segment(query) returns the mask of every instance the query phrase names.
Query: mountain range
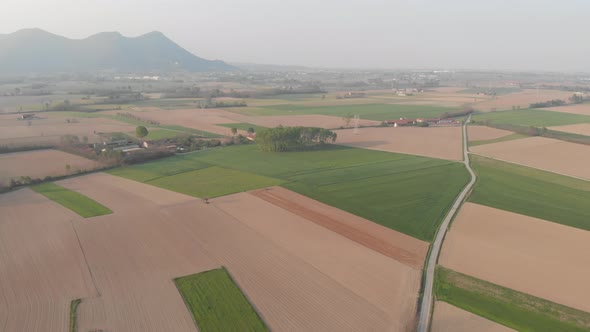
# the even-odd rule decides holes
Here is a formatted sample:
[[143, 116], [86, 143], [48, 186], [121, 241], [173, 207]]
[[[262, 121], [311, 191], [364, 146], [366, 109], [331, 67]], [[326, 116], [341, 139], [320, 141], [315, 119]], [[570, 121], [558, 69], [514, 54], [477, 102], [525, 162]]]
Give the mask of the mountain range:
[[191, 53], [178, 45], [160, 32], [152, 32], [136, 37], [126, 37], [117, 32], [107, 32], [99, 33], [84, 39], [71, 39], [53, 34], [39, 29], [24, 29], [10, 34], [0, 34], [0, 75], [15, 75], [45, 73], [80, 72], [93, 72], [108, 71], [142, 73], [158, 73], [174, 71], [203, 72], [236, 70], [236, 68], [218, 60], [206, 60]]

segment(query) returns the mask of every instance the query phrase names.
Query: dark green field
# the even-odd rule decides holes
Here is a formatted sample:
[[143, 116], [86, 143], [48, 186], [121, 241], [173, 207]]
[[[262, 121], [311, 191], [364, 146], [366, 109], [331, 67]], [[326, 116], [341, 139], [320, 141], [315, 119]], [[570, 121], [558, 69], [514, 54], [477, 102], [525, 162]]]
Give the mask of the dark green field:
[[437, 300], [443, 301], [465, 310], [520, 331], [590, 331], [590, 313], [581, 311], [500, 286], [440, 267], [438, 266], [435, 279], [435, 291]]
[[438, 159], [338, 146], [330, 146], [322, 150], [278, 153], [261, 152], [256, 145], [242, 145], [208, 150], [131, 167], [114, 169], [110, 173], [200, 197], [213, 197], [273, 185], [280, 185], [307, 196], [423, 240], [430, 241], [445, 213], [458, 193], [468, 180], [468, 174], [462, 164]]
[[472, 155], [471, 159], [472, 165], [478, 177], [474, 190], [468, 200], [472, 202], [493, 207], [566, 225], [583, 229], [590, 230], [590, 182], [576, 179], [552, 173]]
[[590, 116], [563, 113], [539, 109], [523, 109], [521, 110], [501, 111], [475, 114], [472, 119], [478, 122], [485, 121], [489, 121], [495, 124], [502, 124], [526, 126], [543, 127], [566, 125], [581, 123], [590, 123]]
[[439, 117], [443, 113], [455, 110], [456, 109], [437, 106], [425, 105], [381, 104], [349, 105], [314, 106], [310, 106], [298, 104], [282, 104], [256, 107], [255, 109], [228, 109], [229, 111], [252, 115], [272, 116], [281, 115], [303, 115], [316, 114], [342, 117], [349, 114], [353, 115], [357, 114], [364, 119], [381, 121], [385, 120], [398, 119], [402, 117], [412, 118], [423, 117]]
[[200, 331], [269, 331], [266, 326], [225, 269], [221, 268], [175, 279], [175, 283], [195, 321]]
[[46, 183], [30, 187], [35, 191], [71, 210], [85, 218], [103, 215], [112, 213], [111, 210], [97, 202], [79, 193], [60, 186], [53, 183]]

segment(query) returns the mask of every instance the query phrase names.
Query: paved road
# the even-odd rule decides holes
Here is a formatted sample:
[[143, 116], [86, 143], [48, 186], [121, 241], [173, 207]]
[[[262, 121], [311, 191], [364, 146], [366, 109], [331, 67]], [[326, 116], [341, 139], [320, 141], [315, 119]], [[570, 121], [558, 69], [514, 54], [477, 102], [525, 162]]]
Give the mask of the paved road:
[[430, 324], [433, 300], [433, 294], [434, 274], [436, 265], [443, 240], [450, 222], [476, 181], [476, 176], [469, 164], [469, 159], [467, 145], [467, 124], [471, 119], [471, 114], [463, 125], [463, 143], [464, 163], [471, 176], [470, 182], [466, 185], [461, 193], [455, 201], [451, 209], [446, 216], [439, 229], [436, 235], [427, 264], [423, 298], [419, 313], [419, 318], [417, 332], [427, 332]]

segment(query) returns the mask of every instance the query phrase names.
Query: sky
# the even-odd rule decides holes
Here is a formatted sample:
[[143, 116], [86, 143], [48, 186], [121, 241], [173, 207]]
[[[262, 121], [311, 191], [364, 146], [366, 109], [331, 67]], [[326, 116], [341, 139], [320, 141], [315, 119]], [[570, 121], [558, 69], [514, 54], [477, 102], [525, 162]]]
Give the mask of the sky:
[[584, 0], [390, 0], [337, 1], [333, 0], [168, 0], [3, 0], [0, 16], [0, 33], [9, 33], [25, 28], [39, 28], [70, 38], [84, 38], [99, 32], [117, 31], [126, 36], [137, 36], [154, 30], [162, 32], [181, 46], [201, 57], [232, 62], [338, 68], [371, 68], [394, 69], [420, 68], [497, 70], [590, 71], [590, 44], [587, 39], [590, 28], [590, 1]]

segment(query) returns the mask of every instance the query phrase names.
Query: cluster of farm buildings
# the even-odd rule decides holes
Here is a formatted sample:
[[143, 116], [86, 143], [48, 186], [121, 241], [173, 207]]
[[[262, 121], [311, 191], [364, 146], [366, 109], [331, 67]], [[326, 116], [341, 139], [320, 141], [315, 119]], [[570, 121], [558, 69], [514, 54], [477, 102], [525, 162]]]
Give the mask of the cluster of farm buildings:
[[461, 125], [463, 122], [451, 119], [429, 118], [418, 118], [414, 119], [408, 118], [401, 118], [398, 120], [388, 120], [386, 121], [388, 125], [393, 125], [394, 127], [407, 126], [457, 126]]

